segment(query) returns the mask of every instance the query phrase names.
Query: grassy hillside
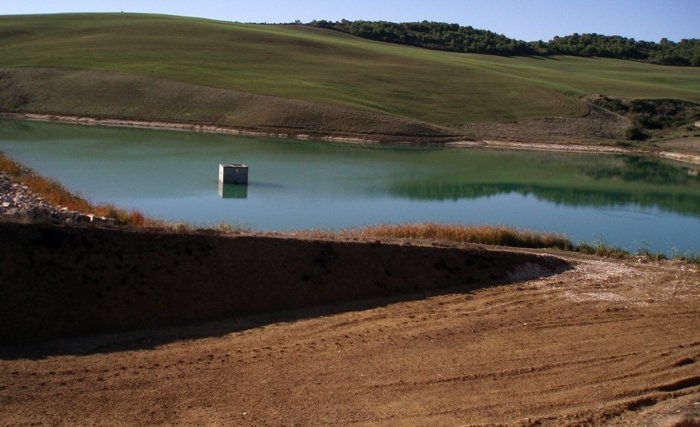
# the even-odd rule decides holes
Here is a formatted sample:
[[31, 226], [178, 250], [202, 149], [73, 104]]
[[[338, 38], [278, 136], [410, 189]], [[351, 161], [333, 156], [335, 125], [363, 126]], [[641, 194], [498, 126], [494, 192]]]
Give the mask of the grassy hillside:
[[302, 134], [319, 137], [326, 136], [378, 139], [386, 141], [402, 140], [419, 142], [426, 138], [430, 140], [454, 139], [456, 134], [452, 130], [409, 119], [306, 101], [215, 88], [132, 74], [86, 70], [43, 68], [18, 68], [0, 70], [0, 111], [13, 112], [25, 112], [115, 119], [226, 126], [248, 131], [276, 134]]
[[[427, 133], [450, 134], [442, 129], [429, 127], [425, 122], [458, 131], [461, 125], [473, 122], [499, 122], [545, 117], [579, 117], [588, 113], [588, 106], [577, 98], [587, 93], [601, 93], [611, 96], [700, 100], [700, 69], [656, 66], [620, 60], [561, 57], [546, 59], [531, 57], [512, 58], [441, 52], [364, 40], [329, 30], [299, 26], [253, 25], [168, 16], [127, 14], [67, 14], [0, 17], [0, 68], [51, 68], [119, 72], [119, 89], [109, 92], [108, 105], [125, 105], [123, 115], [143, 114], [154, 117], [197, 120], [205, 116], [221, 124], [238, 125], [247, 118], [259, 116], [273, 98], [256, 98], [244, 107], [218, 101], [216, 96], [191, 103], [179, 88], [159, 89], [158, 93], [169, 94], [162, 102], [148, 103], [159, 95], [147, 90], [152, 81], [125, 77], [135, 75], [230, 91], [231, 100], [256, 95], [275, 96], [273, 106], [293, 100], [325, 105], [317, 114], [318, 120], [329, 114], [340, 122], [354, 110], [390, 116], [392, 120], [407, 120]], [[0, 95], [0, 106], [6, 111], [26, 111], [39, 105], [46, 110], [74, 113], [81, 109], [94, 111], [90, 94], [82, 91], [77, 99], [67, 100], [73, 89], [59, 97], [54, 94], [61, 86], [50, 83], [63, 79], [56, 73], [36, 91], [37, 74], [19, 75], [15, 72], [0, 80], [5, 96]], [[110, 86], [108, 74], [91, 74], [93, 93]], [[307, 107], [285, 104], [283, 117]], [[73, 73], [64, 79], [69, 90], [71, 80], [80, 87], [80, 78]], [[169, 114], [164, 114], [164, 103], [177, 105]], [[353, 117], [357, 123], [365, 122], [365, 115]], [[139, 112], [128, 105], [141, 105]], [[8, 100], [10, 86], [16, 89]]]

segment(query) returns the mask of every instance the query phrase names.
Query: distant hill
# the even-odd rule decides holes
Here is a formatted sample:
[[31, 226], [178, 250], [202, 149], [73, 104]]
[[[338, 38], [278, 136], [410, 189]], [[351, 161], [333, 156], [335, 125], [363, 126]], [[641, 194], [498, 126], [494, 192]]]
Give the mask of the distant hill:
[[382, 21], [352, 21], [344, 20], [334, 22], [321, 20], [312, 22], [307, 25], [336, 30], [368, 39], [448, 51], [489, 54], [506, 56], [539, 55], [572, 55], [586, 57], [600, 57], [636, 60], [665, 65], [692, 66], [700, 66], [700, 39], [683, 40], [677, 43], [663, 39], [659, 42], [637, 41], [631, 38], [593, 34], [574, 34], [562, 37], [557, 37], [547, 42], [539, 41], [527, 42], [510, 38], [490, 31], [477, 29], [470, 26], [427, 21], [417, 22], [397, 23]]
[[[682, 99], [695, 104], [700, 100], [700, 71], [694, 67], [663, 67], [638, 61], [558, 55], [529, 55], [503, 56], [448, 52], [369, 40], [319, 26], [244, 24], [173, 16], [118, 13], [0, 16], [0, 112], [19, 114], [34, 113], [199, 124], [227, 127], [274, 134], [350, 137], [387, 141], [441, 141], [459, 139], [576, 140], [625, 139], [625, 130], [635, 118], [603, 111], [609, 104], [593, 105], [582, 97], [599, 93], [611, 99]], [[508, 40], [491, 34], [495, 46]]]

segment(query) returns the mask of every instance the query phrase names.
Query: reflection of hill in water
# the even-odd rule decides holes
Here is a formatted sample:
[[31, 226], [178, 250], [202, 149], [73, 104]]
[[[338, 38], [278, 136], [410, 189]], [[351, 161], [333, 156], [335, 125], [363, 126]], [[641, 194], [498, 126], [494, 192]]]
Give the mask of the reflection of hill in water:
[[688, 175], [687, 169], [661, 162], [655, 158], [636, 156], [624, 156], [622, 165], [615, 167], [608, 166], [604, 167], [595, 167], [585, 166], [581, 168], [581, 173], [586, 176], [599, 180], [604, 179], [618, 179], [630, 183], [670, 185], [690, 185], [700, 182], [696, 177], [692, 177]]
[[544, 185], [457, 183], [453, 184], [445, 183], [440, 184], [420, 183], [404, 183], [394, 186], [391, 190], [391, 194], [415, 200], [448, 200], [473, 199], [511, 193], [526, 195], [533, 195], [539, 199], [570, 206], [591, 206], [595, 207], [616, 206], [633, 203], [645, 207], [655, 207], [667, 211], [700, 217], [700, 194], [676, 193], [667, 193], [656, 191], [642, 191], [637, 189], [627, 190], [605, 190], [572, 188], [560, 188]]
[[[480, 177], [465, 175], [456, 179], [463, 182], [419, 181], [396, 183], [390, 190], [392, 194], [410, 199], [427, 200], [448, 200], [473, 199], [511, 193], [533, 195], [539, 199], [563, 205], [601, 207], [634, 204], [644, 207], [657, 207], [661, 210], [700, 217], [700, 177], [688, 174], [688, 168], [649, 157], [635, 156], [605, 156], [580, 158], [553, 157], [543, 162], [523, 162], [504, 172], [502, 165], [493, 164], [491, 168], [482, 168]], [[542, 174], [532, 173], [539, 170], [552, 171], [553, 183]], [[557, 177], [557, 171], [569, 171], [560, 175], [563, 179]]]

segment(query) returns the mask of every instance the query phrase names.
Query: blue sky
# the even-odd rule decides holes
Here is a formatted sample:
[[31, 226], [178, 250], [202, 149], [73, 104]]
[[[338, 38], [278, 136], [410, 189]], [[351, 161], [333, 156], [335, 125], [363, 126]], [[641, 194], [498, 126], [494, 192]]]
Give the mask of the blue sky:
[[574, 33], [594, 33], [631, 37], [638, 40], [659, 41], [663, 36], [675, 42], [685, 38], [700, 38], [700, 0], [429, 0], [249, 0], [245, 1], [203, 0], [174, 0], [160, 1], [138, 0], [12, 0], [3, 0], [0, 4], [0, 15], [71, 12], [146, 12], [201, 17], [229, 21], [278, 23], [299, 20], [306, 22], [316, 19], [382, 20], [400, 22], [427, 20], [454, 23], [492, 31], [526, 41], [549, 40], [556, 35], [564, 36]]

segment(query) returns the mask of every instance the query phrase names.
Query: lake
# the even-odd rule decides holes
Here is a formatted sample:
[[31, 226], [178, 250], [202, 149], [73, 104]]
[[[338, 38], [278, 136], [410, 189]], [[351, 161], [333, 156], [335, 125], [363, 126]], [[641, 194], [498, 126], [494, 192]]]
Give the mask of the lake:
[[[537, 231], [551, 231], [564, 234], [577, 242], [604, 243], [634, 251], [642, 248], [669, 254], [700, 254], [700, 179], [697, 167], [648, 157], [475, 149], [458, 149], [349, 144], [166, 131], [98, 127], [6, 120], [0, 120], [0, 150], [38, 173], [61, 182], [66, 188], [98, 203], [113, 203], [126, 209], [136, 209], [149, 216], [201, 226], [225, 223], [261, 230], [338, 229], [380, 224], [430, 221], [445, 223], [506, 225]], [[246, 163], [249, 167], [249, 186], [218, 185], [218, 163]]]

